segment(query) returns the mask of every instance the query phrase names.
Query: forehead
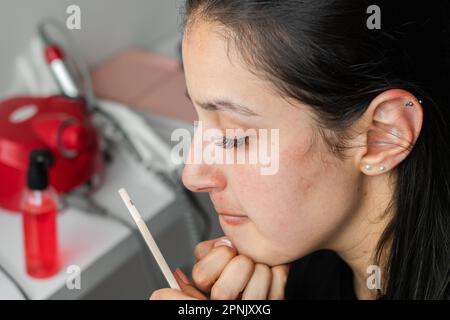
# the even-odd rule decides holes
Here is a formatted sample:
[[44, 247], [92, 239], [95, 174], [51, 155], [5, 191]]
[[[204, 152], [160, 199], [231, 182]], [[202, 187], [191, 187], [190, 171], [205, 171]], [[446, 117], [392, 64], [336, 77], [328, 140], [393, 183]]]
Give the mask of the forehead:
[[234, 101], [243, 105], [252, 106], [255, 112], [262, 115], [270, 121], [294, 122], [307, 115], [303, 111], [307, 110], [306, 106], [299, 102], [284, 98], [271, 82], [263, 77], [262, 73], [256, 76], [245, 63], [231, 40], [226, 37], [226, 33], [223, 28], [213, 23], [197, 21], [186, 30], [183, 39], [183, 59], [187, 89], [193, 100], [200, 101], [205, 101], [223, 98]]
[[262, 105], [268, 103], [267, 99], [275, 99], [278, 95], [270, 82], [255, 74], [249, 70], [248, 66], [244, 63], [232, 42], [225, 37], [223, 29], [217, 25], [206, 22], [196, 22], [195, 25], [190, 26], [186, 31], [183, 38], [183, 60], [185, 72], [186, 82], [190, 96], [194, 99], [201, 100], [206, 100], [218, 98], [228, 98], [235, 101], [248, 102], [253, 105]]
[[231, 41], [226, 38], [222, 27], [208, 22], [196, 22], [195, 25], [190, 26], [185, 33], [183, 40], [183, 60], [186, 73], [188, 77], [191, 76], [196, 78], [196, 86], [202, 84], [207, 84], [211, 85], [216, 84], [224, 84], [232, 82], [236, 82], [242, 85], [244, 82], [248, 82], [260, 84], [264, 82], [249, 71], [247, 66], [243, 62]]

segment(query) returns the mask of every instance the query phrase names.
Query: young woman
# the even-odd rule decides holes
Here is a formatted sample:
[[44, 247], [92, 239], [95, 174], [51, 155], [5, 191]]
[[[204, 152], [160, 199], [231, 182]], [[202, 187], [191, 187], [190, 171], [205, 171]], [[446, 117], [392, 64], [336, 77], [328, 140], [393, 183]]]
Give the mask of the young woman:
[[[447, 299], [450, 295], [450, 158], [448, 112], [450, 105], [450, 35], [449, 6], [447, 2], [411, 1], [317, 0], [250, 1], [244, 0], [187, 0], [186, 25], [183, 41], [183, 58], [188, 92], [204, 128], [232, 129], [279, 129], [279, 170], [273, 175], [262, 175], [259, 164], [223, 164], [199, 163], [186, 165], [182, 182], [193, 192], [208, 192], [217, 212], [226, 237], [201, 243], [196, 247], [197, 262], [192, 271], [193, 284], [178, 269], [176, 275], [183, 290], [163, 289], [153, 292], [151, 299], [272, 299], [295, 298], [318, 299]], [[246, 137], [226, 136], [222, 145], [228, 153], [232, 149], [241, 152], [253, 147]]]

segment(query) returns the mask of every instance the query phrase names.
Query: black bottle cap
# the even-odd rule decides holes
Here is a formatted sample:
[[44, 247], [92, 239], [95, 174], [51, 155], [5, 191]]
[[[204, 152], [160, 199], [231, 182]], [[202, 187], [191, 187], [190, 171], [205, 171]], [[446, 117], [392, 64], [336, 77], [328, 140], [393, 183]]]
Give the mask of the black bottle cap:
[[43, 149], [38, 149], [31, 152], [29, 160], [29, 164], [27, 176], [27, 185], [29, 189], [34, 190], [43, 190], [47, 188], [49, 184], [48, 173], [48, 169], [53, 163], [53, 157], [51, 153], [47, 150]]

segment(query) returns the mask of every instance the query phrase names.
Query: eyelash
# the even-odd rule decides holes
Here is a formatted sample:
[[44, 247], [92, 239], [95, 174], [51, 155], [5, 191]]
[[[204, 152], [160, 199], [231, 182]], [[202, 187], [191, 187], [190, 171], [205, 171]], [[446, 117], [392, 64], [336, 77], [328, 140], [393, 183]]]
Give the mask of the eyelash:
[[247, 136], [240, 138], [228, 138], [225, 136], [223, 136], [220, 140], [215, 143], [218, 146], [220, 146], [225, 149], [236, 148], [240, 147], [245, 144], [246, 145], [248, 144], [249, 140], [249, 136]]

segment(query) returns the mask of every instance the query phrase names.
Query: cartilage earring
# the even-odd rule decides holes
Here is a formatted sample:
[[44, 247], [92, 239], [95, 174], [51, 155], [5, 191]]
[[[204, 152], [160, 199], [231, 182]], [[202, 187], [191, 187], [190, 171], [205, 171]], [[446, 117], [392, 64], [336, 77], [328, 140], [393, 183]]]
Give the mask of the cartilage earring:
[[407, 107], [413, 107], [414, 105], [415, 104], [411, 101], [409, 101], [404, 105]]
[[380, 171], [385, 171], [385, 169], [386, 169], [384, 165], [380, 165], [379, 168]]
[[363, 167], [368, 171], [370, 171], [372, 168], [372, 166], [368, 164], [367, 164]]

